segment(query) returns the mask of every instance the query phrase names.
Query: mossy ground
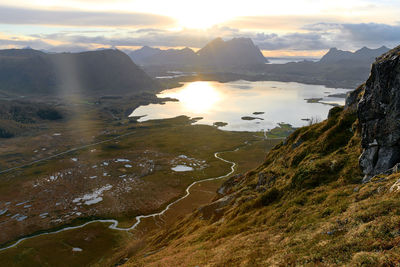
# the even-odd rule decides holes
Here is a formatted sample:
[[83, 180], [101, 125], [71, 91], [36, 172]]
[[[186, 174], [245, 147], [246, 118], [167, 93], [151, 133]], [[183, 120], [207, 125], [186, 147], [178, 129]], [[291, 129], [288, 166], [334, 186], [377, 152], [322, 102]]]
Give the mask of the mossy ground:
[[132, 255], [126, 266], [327, 266], [397, 266], [400, 262], [400, 206], [399, 191], [389, 189], [400, 178], [400, 174], [379, 177], [366, 184], [361, 184], [362, 177], [358, 164], [358, 158], [361, 152], [358, 124], [354, 113], [335, 107], [329, 119], [323, 122], [296, 130], [287, 140], [269, 152], [263, 164], [240, 179], [236, 178], [236, 183], [229, 191], [234, 198], [228, 205], [209, 219], [203, 219], [201, 211], [197, 211], [172, 227], [160, 233], [154, 233], [147, 248]]

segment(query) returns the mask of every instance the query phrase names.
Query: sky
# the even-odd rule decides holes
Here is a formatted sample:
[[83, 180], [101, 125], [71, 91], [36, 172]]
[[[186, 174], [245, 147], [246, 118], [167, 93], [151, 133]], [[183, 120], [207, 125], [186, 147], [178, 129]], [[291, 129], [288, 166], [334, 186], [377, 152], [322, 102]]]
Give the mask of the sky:
[[0, 0], [0, 49], [29, 47], [54, 52], [74, 52], [106, 48], [116, 48], [124, 50], [133, 50], [145, 45], [163, 48], [175, 48], [190, 47], [196, 50], [215, 38], [220, 37], [226, 40], [237, 37], [250, 37], [267, 57], [294, 56], [321, 57], [331, 47], [353, 51], [362, 47], [378, 48], [383, 45], [392, 48], [400, 44], [400, 0], [245, 0], [204, 0], [200, 1], [180, 0], [63, 0]]

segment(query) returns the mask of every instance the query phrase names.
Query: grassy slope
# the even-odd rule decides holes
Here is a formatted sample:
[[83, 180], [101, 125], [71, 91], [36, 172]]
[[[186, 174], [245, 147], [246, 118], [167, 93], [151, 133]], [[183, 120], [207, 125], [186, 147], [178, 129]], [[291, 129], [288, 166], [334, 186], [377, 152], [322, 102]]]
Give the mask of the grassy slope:
[[226, 205], [214, 210], [214, 215], [207, 219], [204, 210], [199, 210], [176, 224], [172, 228], [153, 236], [147, 248], [139, 252], [128, 261], [127, 266], [241, 266], [334, 265], [371, 266], [397, 264], [400, 260], [398, 244], [400, 240], [400, 202], [397, 191], [390, 192], [390, 188], [400, 175], [396, 174], [386, 177], [373, 179], [370, 183], [360, 185], [361, 175], [358, 165], [358, 157], [361, 153], [359, 131], [355, 114], [351, 110], [343, 111], [339, 108], [334, 108], [329, 119], [323, 122], [296, 130], [285, 142], [268, 153], [264, 163], [256, 169], [247, 173], [243, 178], [233, 177], [228, 192], [234, 198]]

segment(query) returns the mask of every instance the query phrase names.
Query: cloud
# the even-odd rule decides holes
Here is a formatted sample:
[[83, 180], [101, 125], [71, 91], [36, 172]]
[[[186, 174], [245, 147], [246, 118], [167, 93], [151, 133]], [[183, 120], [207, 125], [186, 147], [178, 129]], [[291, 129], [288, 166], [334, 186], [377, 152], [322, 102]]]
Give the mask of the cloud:
[[256, 31], [258, 32], [242, 30], [225, 26], [221, 27], [214, 27], [207, 30], [199, 30], [185, 29], [174, 31], [151, 27], [134, 30], [128, 29], [117, 31], [113, 29], [101, 31], [87, 31], [83, 30], [71, 31], [62, 31], [50, 34], [32, 34], [25, 39], [1, 38], [0, 43], [2, 47], [13, 45], [20, 47], [29, 46], [38, 49], [43, 49], [56, 52], [68, 51], [72, 52], [95, 49], [102, 47], [122, 47], [126, 49], [134, 49], [140, 46], [180, 47], [185, 46], [200, 48], [216, 37], [227, 39], [238, 37], [245, 37], [252, 38], [254, 42], [260, 49], [275, 51], [279, 50], [294, 51], [320, 51], [335, 47], [346, 50], [354, 50], [366, 46], [374, 48], [384, 45], [394, 47], [400, 44], [400, 25], [376, 24], [372, 23], [366, 24], [316, 23], [302, 27], [299, 32], [287, 33]]
[[0, 47], [20, 47], [18, 48], [31, 46], [34, 47], [42, 47], [50, 45], [39, 39], [20, 39], [22, 38], [4, 36], [0, 34]]
[[203, 30], [183, 29], [179, 31], [173, 31], [151, 28], [125, 31], [119, 32], [111, 31], [82, 33], [81, 31], [74, 32], [72, 31], [65, 31], [57, 33], [45, 34], [33, 34], [28, 37], [46, 40], [56, 40], [64, 43], [93, 45], [114, 46], [132, 47], [148, 45], [149, 46], [180, 47], [184, 46], [195, 47], [201, 47], [213, 39], [220, 36], [222, 37], [229, 38], [242, 36], [242, 34], [239, 30], [226, 27], [214, 27], [205, 31]]
[[307, 25], [314, 24], [318, 23], [322, 21], [326, 23], [337, 23], [344, 22], [342, 18], [337, 16], [323, 16], [289, 15], [282, 15], [276, 16], [271, 15], [269, 16], [247, 16], [237, 17], [224, 23], [224, 25], [231, 27], [245, 29], [254, 29], [266, 31], [266, 30], [281, 31], [292, 31], [300, 29], [302, 25]]
[[366, 24], [365, 22], [361, 24], [343, 24], [341, 28], [343, 36], [348, 37], [355, 41], [362, 42], [370, 42], [374, 40], [379, 41], [400, 42], [400, 25], [393, 25], [370, 23]]
[[316, 23], [318, 24], [307, 25], [303, 27], [303, 29], [320, 34], [322, 36], [326, 39], [330, 45], [353, 49], [363, 46], [377, 47], [383, 45], [394, 47], [400, 44], [400, 24], [394, 25], [371, 23], [363, 23], [355, 24], [345, 23], [341, 24], [335, 23]]
[[263, 50], [320, 50], [329, 48], [330, 46], [324, 37], [317, 33], [294, 33], [281, 35], [275, 34], [265, 34], [261, 33], [254, 36], [253, 40], [258, 47]]
[[93, 12], [83, 11], [61, 10], [28, 9], [4, 6], [0, 6], [0, 24], [21, 24], [58, 25], [75, 26], [92, 27], [96, 26], [115, 27], [162, 26], [171, 26], [175, 25], [175, 20], [166, 16], [142, 13], [107, 12]]

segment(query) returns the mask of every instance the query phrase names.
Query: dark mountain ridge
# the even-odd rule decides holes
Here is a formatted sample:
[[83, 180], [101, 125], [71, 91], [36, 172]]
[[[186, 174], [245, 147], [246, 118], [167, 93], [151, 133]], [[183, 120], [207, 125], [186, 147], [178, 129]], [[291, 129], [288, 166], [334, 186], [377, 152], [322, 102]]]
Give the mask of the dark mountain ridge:
[[332, 48], [323, 56], [319, 62], [327, 64], [330, 63], [337, 63], [345, 61], [354, 63], [355, 62], [362, 64], [370, 64], [379, 56], [389, 51], [389, 48], [383, 46], [376, 49], [372, 49], [364, 47], [354, 52], [339, 50], [336, 48]]
[[256, 65], [265, 64], [267, 61], [261, 52], [259, 48], [254, 45], [253, 41], [249, 38], [233, 38], [232, 40], [226, 41], [222, 40], [221, 38], [217, 38], [208, 44], [197, 52], [200, 58], [200, 64], [205, 65], [221, 67], [228, 66], [237, 66]]
[[152, 48], [145, 46], [140, 49], [129, 53], [134, 62], [147, 66], [167, 66], [182, 67], [203, 68], [207, 67], [230, 68], [237, 66], [256, 65], [263, 64], [267, 62], [265, 58], [258, 47], [256, 47], [250, 38], [234, 38], [228, 41], [225, 41], [221, 38], [216, 38], [195, 53], [191, 48], [161, 50], [157, 48]]
[[[225, 41], [220, 38], [216, 38], [196, 53], [190, 52], [190, 57], [178, 56], [163, 50], [146, 47], [132, 52], [134, 61], [143, 66], [147, 73], [154, 77], [167, 75], [168, 71], [197, 72], [198, 76], [184, 77], [176, 79], [180, 81], [201, 80], [215, 80], [224, 82], [241, 79], [252, 81], [270, 80], [288, 82], [296, 82], [312, 84], [320, 84], [331, 87], [354, 88], [367, 79], [371, 65], [377, 57], [389, 50], [386, 46], [375, 49], [371, 49], [364, 47], [354, 52], [339, 50], [335, 48], [330, 49], [319, 61], [313, 62], [309, 61], [291, 62], [284, 64], [267, 64], [260, 50], [247, 38], [235, 38], [229, 41]], [[175, 50], [184, 55], [182, 50]], [[151, 56], [146, 56], [150, 50]]]
[[129, 53], [128, 54], [134, 62], [141, 65], [143, 60], [144, 60], [145, 62], [146, 58], [151, 57], [161, 52], [162, 50], [158, 48], [154, 48], [147, 46], [143, 46], [143, 47], [137, 50], [135, 50]]
[[0, 91], [7, 94], [16, 95], [55, 95], [77, 93], [85, 95], [102, 94], [127, 94], [145, 91], [152, 91], [160, 88], [157, 82], [152, 79], [136, 65], [132, 61], [126, 54], [118, 50], [107, 50], [73, 53], [48, 54], [43, 52], [31, 49], [11, 49], [7, 50], [0, 50]]
[[133, 61], [138, 64], [149, 65], [149, 66], [154, 65], [158, 66], [159, 65], [168, 65], [179, 66], [184, 67], [191, 64], [196, 64], [197, 60], [197, 56], [195, 52], [190, 48], [162, 50], [157, 48], [144, 47], [140, 49], [129, 53], [129, 54]]

